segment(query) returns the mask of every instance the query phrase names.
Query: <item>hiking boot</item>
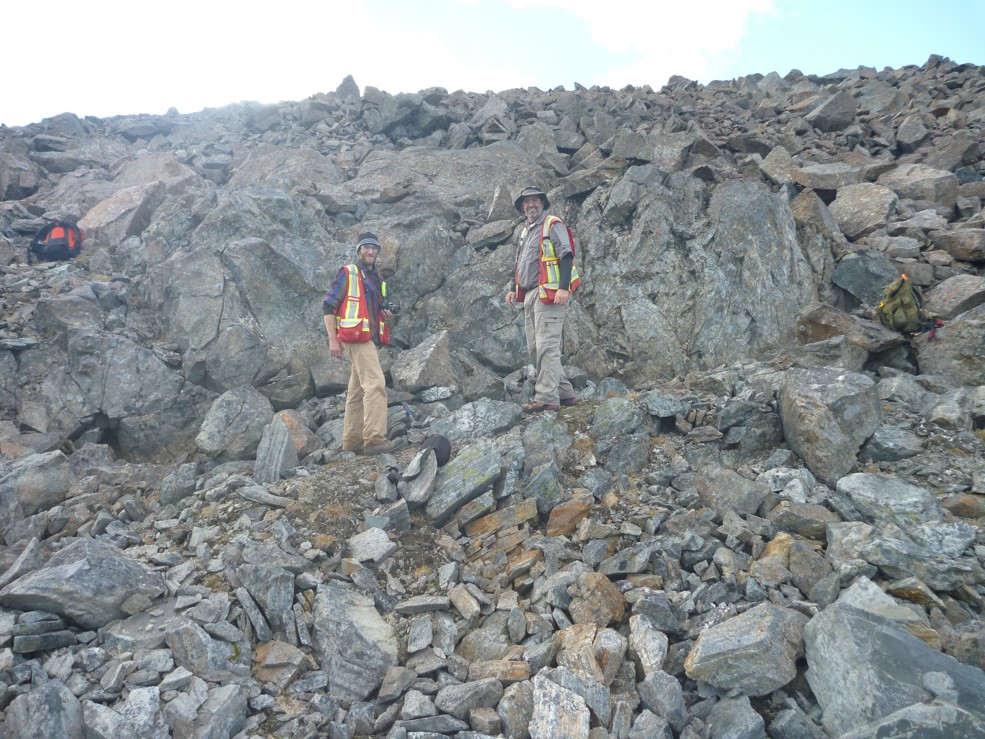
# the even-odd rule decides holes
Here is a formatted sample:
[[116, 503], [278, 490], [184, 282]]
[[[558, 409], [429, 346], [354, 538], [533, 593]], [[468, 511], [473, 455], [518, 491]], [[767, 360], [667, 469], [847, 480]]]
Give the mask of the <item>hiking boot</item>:
[[560, 406], [558, 405], [548, 404], [536, 402], [530, 402], [522, 406], [523, 413], [536, 413], [551, 410], [559, 410]]
[[363, 454], [368, 456], [384, 454], [393, 454], [406, 446], [406, 439], [400, 437], [399, 439], [389, 440], [376, 445], [372, 445], [364, 447]]
[[570, 407], [578, 405], [578, 399], [575, 397], [568, 398], [560, 398], [560, 405], [566, 407]]

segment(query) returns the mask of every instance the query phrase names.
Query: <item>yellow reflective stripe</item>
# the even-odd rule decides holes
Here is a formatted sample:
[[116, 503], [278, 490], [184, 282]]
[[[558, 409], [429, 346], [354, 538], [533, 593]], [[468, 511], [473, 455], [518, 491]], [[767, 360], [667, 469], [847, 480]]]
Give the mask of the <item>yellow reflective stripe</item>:
[[353, 265], [347, 265], [346, 269], [348, 277], [348, 285], [345, 314], [344, 319], [348, 321], [354, 321], [358, 319], [361, 285], [358, 274], [358, 269]]
[[560, 221], [555, 216], [549, 216], [545, 218], [542, 228], [542, 243], [541, 241], [542, 253], [541, 260], [545, 268], [547, 275], [547, 281], [541, 286], [545, 289], [557, 289], [559, 284], [559, 278], [560, 276], [558, 262], [553, 244], [549, 236], [550, 229], [554, 222]]
[[[355, 327], [361, 323], [361, 332], [370, 332], [370, 320], [368, 315], [364, 318], [360, 318], [359, 314], [361, 298], [361, 281], [359, 277], [359, 268], [355, 265], [345, 265], [348, 281], [347, 294], [343, 316], [337, 316], [337, 326]], [[386, 325], [381, 314], [379, 322], [379, 330], [381, 336]], [[386, 293], [386, 282], [381, 280], [381, 294], [385, 299]]]
[[344, 315], [338, 318], [338, 326], [354, 327], [362, 323], [361, 331], [369, 332], [369, 319], [361, 319], [359, 313], [361, 290], [361, 282], [359, 278], [359, 271], [357, 265], [345, 265], [348, 281]]
[[[547, 282], [543, 284], [541, 294], [546, 296], [545, 289], [557, 290], [559, 286], [560, 280], [559, 260], [556, 256], [553, 244], [549, 237], [549, 231], [554, 222], [560, 222], [560, 219], [549, 215], [544, 222], [542, 234], [542, 252], [541, 259], [547, 274]], [[575, 285], [580, 278], [573, 260], [569, 285]]]
[[[386, 327], [381, 311], [379, 315], [379, 334], [382, 338], [384, 330]], [[387, 292], [386, 282], [381, 279], [381, 297], [385, 300]], [[369, 322], [367, 318], [367, 331]], [[367, 308], [368, 311], [368, 305]]]

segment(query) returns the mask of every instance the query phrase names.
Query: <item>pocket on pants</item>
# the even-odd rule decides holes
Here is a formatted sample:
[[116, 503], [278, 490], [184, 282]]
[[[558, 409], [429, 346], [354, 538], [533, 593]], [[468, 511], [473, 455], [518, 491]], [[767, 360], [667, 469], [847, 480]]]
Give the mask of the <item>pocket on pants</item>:
[[537, 328], [538, 342], [559, 342], [562, 334], [563, 324], [563, 315], [552, 316], [543, 316]]

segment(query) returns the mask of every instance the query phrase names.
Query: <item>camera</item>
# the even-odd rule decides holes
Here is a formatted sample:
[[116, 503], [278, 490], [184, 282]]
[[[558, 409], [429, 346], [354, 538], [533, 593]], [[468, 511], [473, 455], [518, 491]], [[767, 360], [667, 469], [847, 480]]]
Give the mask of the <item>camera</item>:
[[395, 315], [399, 313], [399, 304], [395, 302], [391, 301], [381, 301], [380, 306], [381, 310], [385, 310], [390, 312]]

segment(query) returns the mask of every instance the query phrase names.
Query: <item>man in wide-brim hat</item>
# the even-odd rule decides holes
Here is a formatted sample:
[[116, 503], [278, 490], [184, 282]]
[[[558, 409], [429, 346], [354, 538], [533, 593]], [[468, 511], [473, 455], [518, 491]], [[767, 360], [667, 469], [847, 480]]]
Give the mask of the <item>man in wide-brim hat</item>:
[[518, 243], [514, 277], [506, 295], [506, 301], [511, 307], [521, 301], [525, 312], [525, 331], [530, 364], [534, 365], [536, 372], [535, 392], [531, 402], [524, 405], [524, 411], [530, 413], [556, 409], [576, 404], [573, 387], [564, 374], [561, 362], [562, 331], [566, 309], [571, 293], [581, 282], [574, 261], [574, 241], [570, 229], [558, 218], [547, 213], [550, 204], [547, 194], [536, 187], [524, 187], [514, 202], [515, 208], [527, 218]]

